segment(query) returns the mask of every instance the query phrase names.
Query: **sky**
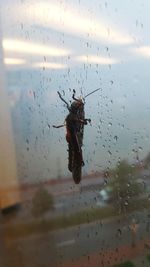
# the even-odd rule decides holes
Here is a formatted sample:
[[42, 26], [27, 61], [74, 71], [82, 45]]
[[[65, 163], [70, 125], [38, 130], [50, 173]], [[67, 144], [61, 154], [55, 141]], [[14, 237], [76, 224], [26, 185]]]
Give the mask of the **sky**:
[[72, 97], [72, 90], [76, 89], [77, 95], [84, 95], [97, 88], [102, 89], [87, 99], [85, 107], [86, 116], [92, 118], [92, 126], [86, 126], [83, 146], [85, 165], [83, 172], [99, 171], [115, 165], [117, 161], [125, 158], [132, 162], [135, 161], [135, 150], [137, 150], [141, 159], [148, 153], [150, 140], [150, 123], [149, 119], [150, 111], [150, 83], [149, 79], [150, 57], [150, 41], [149, 28], [150, 20], [149, 16], [150, 4], [149, 0], [128, 0], [124, 1], [114, 0], [109, 1], [95, 0], [91, 1], [85, 0], [57, 0], [53, 1], [47, 0], [12, 0], [0, 1], [2, 37], [3, 52], [8, 94], [9, 96], [15, 136], [15, 140], [20, 177], [27, 181], [53, 178], [59, 176], [68, 176], [67, 165], [67, 145], [65, 139], [65, 129], [54, 130], [51, 125], [62, 123], [67, 115], [67, 111], [57, 94], [58, 90], [63, 93], [68, 103]]

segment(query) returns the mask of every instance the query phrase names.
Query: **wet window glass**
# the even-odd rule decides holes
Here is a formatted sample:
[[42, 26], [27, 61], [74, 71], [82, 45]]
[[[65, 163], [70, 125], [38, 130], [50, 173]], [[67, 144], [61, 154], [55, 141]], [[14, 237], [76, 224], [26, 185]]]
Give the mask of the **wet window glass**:
[[105, 1], [101, 0], [54, 0], [6, 0], [0, 2], [0, 191], [0, 266], [9, 267], [89, 267], [119, 267], [150, 266], [150, 124], [149, 120], [150, 110], [149, 70], [150, 66], [149, 12], [150, 4], [148, 0]]

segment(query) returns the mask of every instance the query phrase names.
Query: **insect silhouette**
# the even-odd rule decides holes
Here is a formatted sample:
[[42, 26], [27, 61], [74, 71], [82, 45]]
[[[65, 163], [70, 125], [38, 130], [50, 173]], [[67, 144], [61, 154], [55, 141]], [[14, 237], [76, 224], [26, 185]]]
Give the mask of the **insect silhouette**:
[[59, 91], [57, 92], [61, 100], [65, 103], [69, 113], [66, 118], [64, 124], [60, 125], [57, 126], [53, 125], [54, 128], [60, 128], [65, 126], [66, 128], [66, 140], [68, 144], [68, 168], [69, 170], [72, 174], [73, 179], [76, 184], [79, 184], [81, 180], [82, 174], [82, 168], [84, 165], [83, 155], [82, 150], [84, 131], [84, 126], [91, 122], [91, 119], [86, 119], [85, 116], [84, 105], [85, 107], [85, 98], [97, 91], [101, 89], [99, 88], [84, 96], [86, 97], [82, 98], [76, 98], [75, 95], [76, 94], [75, 90], [73, 90], [73, 94], [72, 96], [73, 102], [69, 105], [65, 99], [64, 99]]

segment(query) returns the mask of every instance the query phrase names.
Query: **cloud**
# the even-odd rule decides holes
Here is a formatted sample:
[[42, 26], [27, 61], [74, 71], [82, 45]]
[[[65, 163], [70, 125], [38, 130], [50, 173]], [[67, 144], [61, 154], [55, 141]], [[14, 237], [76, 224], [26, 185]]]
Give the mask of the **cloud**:
[[[20, 15], [20, 21], [25, 23], [29, 22], [30, 25], [39, 24], [45, 26], [43, 27], [51, 28], [58, 31], [58, 30], [64, 33], [68, 33], [72, 35], [80, 36], [97, 41], [108, 42], [108, 43], [125, 45], [134, 43], [133, 38], [122, 29], [118, 29], [109, 22], [103, 21], [94, 15], [91, 19], [91, 16], [87, 13], [86, 8], [84, 11], [78, 10], [75, 6], [73, 7], [66, 5], [65, 6], [60, 3], [58, 4], [54, 1], [37, 1], [31, 1], [29, 6], [24, 5], [18, 6], [15, 7], [15, 14], [13, 14], [13, 19], [16, 20], [16, 13]], [[108, 29], [108, 22], [111, 25]], [[17, 17], [17, 24], [18, 22], [18, 15]]]
[[78, 11], [68, 6], [64, 8], [60, 5], [49, 3], [42, 1], [43, 2], [36, 3], [32, 6], [29, 13], [28, 14], [30, 20], [32, 20], [33, 18], [33, 13], [34, 15], [34, 19], [37, 21], [41, 23], [42, 24], [46, 24], [50, 27], [61, 30], [64, 32], [69, 32], [72, 34], [83, 34], [87, 36], [87, 34], [90, 34], [91, 38], [98, 40], [107, 41], [111, 43], [122, 44], [129, 44], [133, 43], [133, 39], [122, 31], [119, 31], [111, 27], [108, 31], [108, 29], [105, 23], [98, 19], [92, 19], [87, 15], [80, 15]]
[[31, 65], [33, 66], [31, 67], [38, 68], [53, 69], [64, 69], [68, 67], [66, 66], [68, 65], [59, 63], [47, 62], [38, 62]]
[[22, 65], [26, 63], [26, 60], [18, 58], [4, 58], [4, 64], [7, 65]]
[[10, 51], [25, 54], [39, 55], [48, 56], [67, 56], [71, 54], [71, 52], [70, 50], [54, 47], [48, 45], [44, 45], [36, 43], [14, 39], [3, 39], [2, 43], [5, 52]]
[[150, 58], [150, 46], [140, 46], [142, 47], [135, 48], [132, 50], [133, 52], [146, 58]]
[[78, 57], [77, 56], [76, 60], [82, 62], [87, 63], [91, 63], [98, 64], [102, 65], [115, 64], [119, 62], [118, 59], [113, 58], [105, 57], [95, 55], [91, 55], [85, 56], [87, 55], [83, 55]]

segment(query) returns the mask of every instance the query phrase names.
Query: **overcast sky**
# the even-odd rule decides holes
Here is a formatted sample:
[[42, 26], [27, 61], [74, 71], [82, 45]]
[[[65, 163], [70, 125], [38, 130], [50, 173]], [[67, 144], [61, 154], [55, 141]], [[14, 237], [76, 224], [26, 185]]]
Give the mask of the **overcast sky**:
[[[62, 123], [67, 113], [57, 94], [57, 90], [64, 91], [66, 99], [70, 100], [72, 95], [71, 91], [74, 87], [79, 95], [84, 95], [100, 86], [101, 90], [87, 99], [86, 108], [86, 116], [92, 118], [92, 126], [86, 126], [84, 141], [84, 157], [86, 164], [85, 171], [99, 170], [112, 166], [121, 158], [128, 158], [131, 162], [135, 157], [134, 150], [138, 150], [141, 159], [150, 149], [150, 99], [150, 82], [149, 78], [150, 60], [150, 39], [149, 30], [150, 20], [149, 16], [150, 0], [128, 0], [124, 1], [116, 0], [103, 1], [99, 0], [67, 0], [54, 1], [46, 0], [6, 0], [0, 2], [3, 38], [4, 60], [7, 76], [8, 90], [10, 94], [10, 102], [12, 110], [16, 107], [25, 105], [21, 97], [24, 91], [33, 109], [31, 114], [24, 109], [23, 122], [31, 129], [20, 128], [25, 130], [24, 135], [28, 140], [28, 131], [32, 131], [32, 137], [29, 144], [30, 150], [20, 149], [22, 142], [17, 146], [21, 153], [27, 158], [25, 168], [32, 173], [34, 168], [34, 175], [45, 178], [54, 177], [61, 173], [61, 175], [68, 175], [67, 166], [67, 148], [65, 138], [65, 130], [61, 129], [57, 131], [50, 127], [55, 123]], [[39, 133], [44, 130], [44, 136]], [[35, 147], [36, 135], [38, 140]]]

